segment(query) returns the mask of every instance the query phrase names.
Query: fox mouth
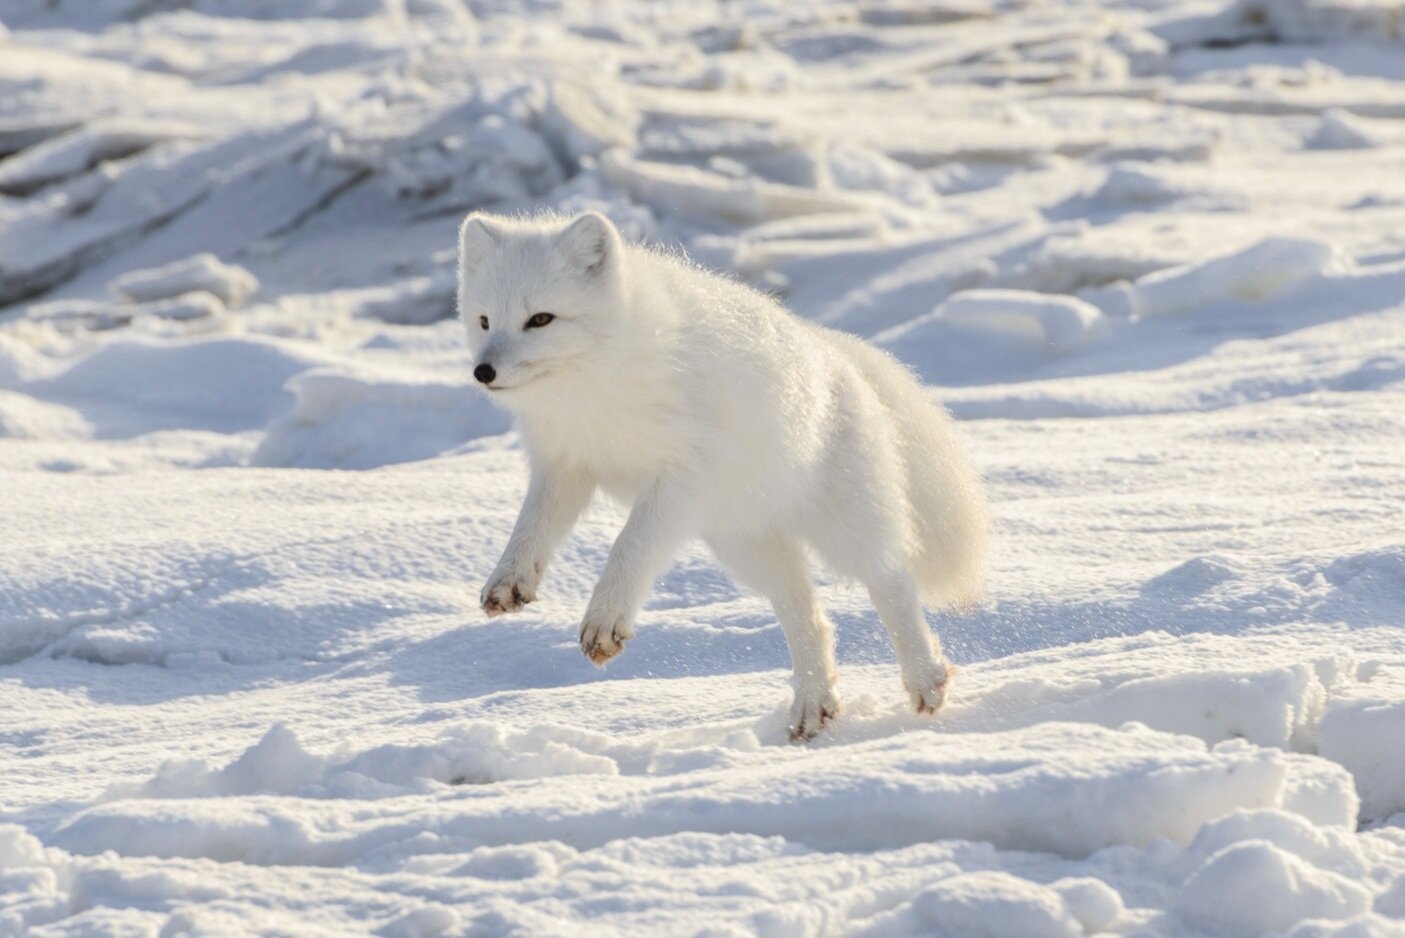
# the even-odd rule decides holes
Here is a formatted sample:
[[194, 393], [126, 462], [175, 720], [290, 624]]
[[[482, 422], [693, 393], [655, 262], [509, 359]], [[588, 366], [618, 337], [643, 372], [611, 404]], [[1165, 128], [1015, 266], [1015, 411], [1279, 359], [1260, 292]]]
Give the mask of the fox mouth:
[[[552, 374], [552, 369], [547, 368], [530, 373], [513, 383], [508, 384], [497, 381], [483, 386], [492, 391], [509, 391], [518, 389], [540, 378]], [[532, 363], [522, 363], [529, 368]]]

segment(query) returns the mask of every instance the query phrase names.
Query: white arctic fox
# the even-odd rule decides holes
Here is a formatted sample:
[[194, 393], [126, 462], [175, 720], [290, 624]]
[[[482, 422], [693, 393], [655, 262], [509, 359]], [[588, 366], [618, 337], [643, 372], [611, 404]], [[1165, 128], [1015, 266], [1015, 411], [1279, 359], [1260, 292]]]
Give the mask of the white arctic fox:
[[699, 536], [736, 577], [771, 600], [795, 666], [792, 737], [811, 738], [837, 710], [832, 626], [815, 599], [802, 545], [808, 545], [836, 572], [864, 583], [896, 648], [905, 685], [918, 711], [935, 712], [943, 702], [951, 670], [923, 618], [922, 603], [962, 606], [979, 594], [987, 514], [980, 480], [964, 453], [950, 418], [895, 359], [855, 338], [802, 320], [759, 292], [644, 247], [625, 244], [609, 219], [591, 212], [568, 222], [469, 215], [460, 232], [459, 306], [475, 360], [474, 376], [494, 400], [515, 413], [532, 470], [528, 493], [501, 560], [481, 593], [488, 616], [514, 611], [533, 600], [549, 559], [598, 488], [632, 506], [578, 630], [582, 650], [597, 665], [611, 659], [633, 635], [636, 612], [682, 542]]

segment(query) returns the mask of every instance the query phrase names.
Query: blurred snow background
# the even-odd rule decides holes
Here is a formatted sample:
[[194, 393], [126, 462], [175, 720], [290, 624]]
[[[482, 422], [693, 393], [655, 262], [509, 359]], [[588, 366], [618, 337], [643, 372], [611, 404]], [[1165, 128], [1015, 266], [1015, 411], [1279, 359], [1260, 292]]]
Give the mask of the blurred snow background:
[[[0, 0], [0, 840], [0, 935], [533, 935], [1368, 936], [1405, 934], [1405, 11], [1400, 0], [865, 0], [619, 4], [510, 0]], [[472, 391], [453, 301], [455, 227], [476, 207], [604, 211], [633, 236], [669, 245], [781, 296], [800, 314], [867, 337], [910, 364], [956, 412], [990, 484], [998, 524], [989, 603], [975, 614], [932, 619], [963, 668], [949, 709], [934, 722], [907, 713], [888, 645], [860, 589], [827, 581], [822, 592], [838, 623], [844, 715], [810, 747], [785, 746], [786, 648], [764, 602], [737, 591], [696, 547], [661, 579], [627, 654], [601, 675], [578, 654], [573, 631], [621, 514], [602, 503], [567, 545], [539, 602], [521, 616], [485, 622], [475, 604], [526, 485], [510, 423]]]

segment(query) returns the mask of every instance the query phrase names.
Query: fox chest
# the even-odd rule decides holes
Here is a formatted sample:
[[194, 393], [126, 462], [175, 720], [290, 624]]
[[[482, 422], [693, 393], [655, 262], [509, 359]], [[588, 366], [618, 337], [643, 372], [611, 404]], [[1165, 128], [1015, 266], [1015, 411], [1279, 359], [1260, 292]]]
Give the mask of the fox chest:
[[626, 406], [620, 401], [613, 406], [579, 407], [547, 415], [533, 415], [523, 426], [533, 450], [558, 464], [575, 466], [585, 470], [607, 493], [628, 501], [665, 473], [681, 451], [687, 448], [679, 421], [671, 420], [655, 409]]

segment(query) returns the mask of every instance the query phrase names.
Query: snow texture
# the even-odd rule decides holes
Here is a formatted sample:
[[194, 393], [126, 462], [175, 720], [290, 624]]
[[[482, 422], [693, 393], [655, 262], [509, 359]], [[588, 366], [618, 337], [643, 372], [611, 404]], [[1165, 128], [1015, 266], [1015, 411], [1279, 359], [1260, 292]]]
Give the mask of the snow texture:
[[[513, 0], [0, 0], [0, 709], [0, 935], [1058, 936], [1380, 938], [1405, 934], [1405, 336], [1405, 24], [1398, 0], [1190, 0], [596, 4]], [[871, 340], [905, 363], [956, 416], [989, 488], [995, 531], [987, 601], [972, 612], [929, 616], [960, 672], [940, 716], [911, 713], [886, 638], [863, 590], [821, 571], [818, 592], [837, 628], [843, 710], [811, 743], [788, 743], [789, 658], [771, 611], [692, 544], [658, 580], [627, 651], [601, 673], [578, 653], [575, 629], [626, 508], [603, 500], [586, 515], [523, 613], [485, 621], [477, 605], [526, 490], [525, 458], [509, 419], [475, 390], [455, 301], [457, 225], [469, 213], [604, 212], [629, 238], [654, 242], [778, 296], [800, 315]]]

